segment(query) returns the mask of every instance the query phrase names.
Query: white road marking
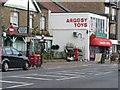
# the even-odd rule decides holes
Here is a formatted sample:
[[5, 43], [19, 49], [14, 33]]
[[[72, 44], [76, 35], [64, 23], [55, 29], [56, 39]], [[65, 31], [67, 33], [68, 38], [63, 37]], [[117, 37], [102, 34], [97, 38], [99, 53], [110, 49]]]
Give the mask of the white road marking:
[[113, 72], [111, 71], [112, 72], [106, 72], [102, 74], [108, 74]]
[[45, 74], [47, 75], [37, 75], [39, 74], [35, 75], [36, 76], [42, 76], [53, 77], [67, 77], [65, 76], [61, 76], [49, 75]]
[[84, 77], [86, 76], [78, 76], [74, 77], [70, 77], [59, 79], [55, 79], [60, 81], [61, 80], [63, 80], [73, 79], [77, 78]]
[[71, 76], [76, 76], [76, 74], [72, 74], [66, 73], [55, 73], [58, 74]]
[[57, 67], [47, 68], [45, 69], [54, 69], [61, 68], [63, 67], [58, 66]]
[[1, 83], [10, 83], [15, 84], [19, 84], [21, 85], [16, 85], [8, 87], [4, 87], [7, 88], [12, 88], [24, 86], [32, 85], [34, 83], [28, 83], [22, 82], [10, 81], [6, 81], [0, 80]]
[[112, 73], [112, 71], [110, 72], [103, 72], [95, 74], [93, 75], [97, 75], [106, 74]]
[[7, 87], [4, 88], [13, 88], [20, 87], [24, 86], [33, 85], [33, 83], [28, 83], [30, 84], [18, 85]]
[[54, 80], [52, 79], [41, 78], [29, 77], [25, 77], [17, 76], [13, 76], [11, 77], [22, 78], [32, 79], [41, 80]]
[[0, 80], [0, 82], [6, 83], [10, 83], [19, 84], [25, 84], [25, 82], [21, 82], [11, 81], [6, 81]]
[[96, 73], [98, 74], [93, 74], [96, 75], [100, 75], [104, 73]]
[[37, 74], [23, 74], [25, 75], [21, 75], [11, 76], [7, 76], [1, 78], [13, 77], [23, 77], [28, 76], [35, 75]]

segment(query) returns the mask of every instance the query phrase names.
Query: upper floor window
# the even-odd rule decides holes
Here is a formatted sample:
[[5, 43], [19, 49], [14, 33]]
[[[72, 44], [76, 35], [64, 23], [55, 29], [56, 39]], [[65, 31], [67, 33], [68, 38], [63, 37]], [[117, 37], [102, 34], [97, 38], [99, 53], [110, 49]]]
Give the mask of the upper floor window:
[[30, 15], [29, 20], [29, 27], [32, 28], [33, 28], [33, 15]]
[[112, 8], [112, 15], [116, 15], [116, 12], [114, 8]]
[[109, 14], [109, 7], [105, 7], [105, 14]]
[[105, 2], [109, 2], [109, 0], [105, 0]]
[[40, 16], [40, 30], [45, 30], [46, 23], [46, 19], [43, 15], [41, 18]]
[[105, 28], [105, 20], [104, 19], [100, 19], [91, 17], [92, 22], [92, 26], [91, 31], [99, 32], [103, 33], [101, 32], [104, 32]]
[[112, 10], [112, 18], [110, 19], [115, 20], [116, 12], [116, 11], [113, 7]]
[[19, 23], [19, 13], [17, 12], [11, 12], [10, 19], [10, 23], [11, 23], [16, 27], [20, 26], [18, 25]]

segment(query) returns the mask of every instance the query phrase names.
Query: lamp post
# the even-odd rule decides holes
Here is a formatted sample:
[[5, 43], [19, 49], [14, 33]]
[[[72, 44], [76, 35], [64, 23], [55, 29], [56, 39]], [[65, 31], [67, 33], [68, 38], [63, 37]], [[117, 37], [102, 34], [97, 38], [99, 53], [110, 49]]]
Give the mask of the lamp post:
[[42, 43], [41, 48], [41, 65], [43, 62], [43, 57], [44, 45], [44, 33], [42, 29], [41, 41], [41, 45]]
[[[27, 5], [28, 3], [27, 8], [27, 39], [28, 41], [29, 31], [29, 0], [28, 1]], [[29, 52], [29, 46], [30, 44], [27, 40], [27, 46], [26, 55], [28, 58]]]

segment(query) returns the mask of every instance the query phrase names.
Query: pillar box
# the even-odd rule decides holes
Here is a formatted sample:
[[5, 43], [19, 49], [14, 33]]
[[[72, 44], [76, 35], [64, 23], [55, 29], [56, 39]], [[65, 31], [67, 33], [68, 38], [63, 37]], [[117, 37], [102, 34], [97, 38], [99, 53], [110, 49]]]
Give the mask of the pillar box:
[[78, 48], [74, 48], [75, 56], [75, 57], [77, 60], [79, 55], [78, 54]]

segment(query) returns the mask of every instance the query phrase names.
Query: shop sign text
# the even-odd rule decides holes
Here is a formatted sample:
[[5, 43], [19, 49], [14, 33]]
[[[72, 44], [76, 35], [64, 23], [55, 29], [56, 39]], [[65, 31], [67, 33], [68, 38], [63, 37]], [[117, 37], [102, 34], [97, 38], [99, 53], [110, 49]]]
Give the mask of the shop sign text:
[[110, 45], [110, 42], [100, 42], [100, 44], [106, 45]]
[[89, 19], [85, 18], [68, 18], [70, 19], [66, 19], [66, 23], [74, 23], [74, 27], [87, 27], [88, 25], [87, 24], [87, 20]]

